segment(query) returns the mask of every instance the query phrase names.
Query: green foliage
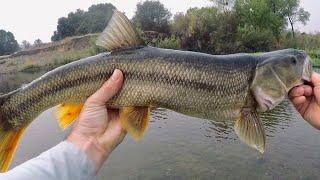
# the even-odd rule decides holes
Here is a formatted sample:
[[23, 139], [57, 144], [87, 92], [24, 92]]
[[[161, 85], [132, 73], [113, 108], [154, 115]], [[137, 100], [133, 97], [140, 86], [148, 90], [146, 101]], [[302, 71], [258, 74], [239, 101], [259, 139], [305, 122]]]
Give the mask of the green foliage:
[[[302, 48], [301, 42], [298, 43], [295, 39], [291, 39], [282, 35], [286, 32], [287, 23], [289, 18], [304, 23], [308, 21], [309, 16], [308, 12], [306, 12], [299, 6], [300, 0], [211, 0], [217, 7], [195, 8], [189, 9], [186, 14], [181, 13], [175, 14], [171, 27], [172, 33], [181, 39], [181, 48], [189, 50], [217, 54], [223, 54], [239, 52], [246, 52], [267, 51], [287, 47], [297, 47]], [[290, 35], [294, 34], [293, 30]]]
[[9, 31], [7, 32], [3, 30], [0, 30], [0, 55], [7, 55], [12, 53], [18, 50], [19, 47], [17, 41], [15, 39], [14, 35], [10, 32]]
[[237, 46], [235, 42], [237, 38], [237, 29], [238, 21], [234, 12], [225, 13], [221, 13], [217, 8], [213, 7], [207, 7], [203, 8], [193, 8], [188, 10], [186, 14], [179, 13], [174, 16], [174, 20], [171, 26], [172, 28], [172, 33], [181, 39], [181, 48], [189, 50], [203, 52], [215, 54], [223, 54], [232, 52], [236, 52]]
[[272, 36], [276, 38], [278, 42], [282, 31], [284, 30], [285, 26], [286, 23], [284, 18], [273, 11], [272, 7], [269, 5], [267, 0], [251, 0], [247, 1], [241, 0], [237, 0], [235, 6], [235, 10], [241, 22], [241, 27], [249, 26], [252, 29], [257, 32], [264, 32], [269, 31], [267, 32], [272, 32]]
[[98, 54], [106, 51], [106, 49], [102, 47], [96, 45], [96, 39], [91, 39], [89, 42], [89, 47], [90, 45], [88, 52], [89, 50], [89, 53], [91, 56], [96, 55]]
[[213, 36], [213, 33], [216, 29], [215, 23], [217, 22], [217, 8], [211, 7], [207, 7], [205, 8], [193, 8], [188, 10], [186, 14], [181, 13], [174, 16], [174, 21], [172, 25], [172, 33], [181, 39], [181, 47], [184, 49], [202, 52], [210, 53], [214, 52], [213, 48], [213, 43], [211, 40]]
[[220, 13], [216, 16], [218, 20], [215, 25], [217, 29], [215, 30], [217, 31], [213, 32], [214, 44], [215, 54], [225, 54], [234, 53], [238, 52], [239, 47], [238, 36], [238, 30], [239, 20], [235, 13], [236, 12], [231, 12], [227, 13]]
[[300, 0], [285, 0], [283, 14], [288, 20], [290, 25], [291, 25], [291, 29], [293, 37], [295, 37], [294, 25], [298, 22], [300, 22], [305, 25], [308, 20], [309, 22], [310, 13], [306, 11], [302, 8], [300, 6]]
[[79, 9], [74, 12], [69, 13], [67, 17], [63, 17], [59, 18], [58, 22], [57, 29], [51, 38], [52, 41], [55, 41], [60, 40], [66, 37], [78, 35], [82, 35], [91, 33], [102, 32], [103, 30], [106, 26], [112, 15], [113, 11], [116, 8], [111, 4], [108, 3], [104, 4], [93, 5], [87, 10], [89, 11], [84, 11]]
[[33, 73], [37, 72], [41, 70], [41, 66], [32, 64], [31, 65], [27, 65], [24, 69], [21, 70], [21, 72], [29, 73]]
[[166, 38], [163, 40], [159, 40], [156, 45], [157, 47], [169, 49], [179, 49], [181, 48], [180, 45], [181, 44], [180, 39], [174, 36], [170, 36], [172, 37]]
[[320, 47], [320, 33], [316, 34], [297, 33], [294, 39], [292, 36], [292, 32], [287, 31], [289, 32], [284, 33], [283, 38], [282, 36], [283, 41], [282, 43], [284, 48], [291, 48], [310, 49], [319, 49]]
[[242, 28], [239, 28], [239, 39], [238, 39], [241, 44], [239, 50], [245, 52], [262, 52], [269, 51], [275, 48], [275, 39], [273, 39], [273, 35], [271, 31], [266, 29], [256, 29], [251, 26], [246, 26]]
[[[201, 8], [191, 8], [185, 13], [178, 13], [174, 15], [173, 20], [170, 20], [171, 14], [168, 9], [165, 8], [163, 4], [156, 0], [147, 0], [137, 4], [137, 10], [132, 20], [137, 27], [144, 40], [146, 40], [147, 44], [164, 48], [181, 49], [216, 54], [225, 54], [241, 52], [260, 52], [273, 50], [283, 48], [296, 48], [308, 50], [311, 52], [318, 50], [320, 45], [319, 35], [312, 35], [299, 33], [294, 31], [295, 23], [300, 22], [304, 24], [308, 21], [310, 14], [300, 7], [300, 0], [211, 0], [214, 6]], [[57, 40], [65, 37], [103, 31], [113, 13], [114, 6], [110, 4], [98, 4], [90, 7], [88, 11], [78, 10], [68, 14], [68, 17], [59, 18], [57, 29], [51, 40]], [[88, 53], [93, 55], [105, 51], [91, 43]], [[288, 25], [288, 21], [291, 27], [292, 31], [287, 31]]]
[[145, 31], [156, 31], [162, 33], [168, 33], [170, 32], [169, 25], [169, 20], [171, 16], [171, 14], [168, 9], [165, 8], [163, 4], [158, 1], [152, 1], [146, 0], [148, 1], [138, 3], [137, 5], [137, 9], [134, 16], [132, 20], [133, 20], [134, 24], [142, 30]]

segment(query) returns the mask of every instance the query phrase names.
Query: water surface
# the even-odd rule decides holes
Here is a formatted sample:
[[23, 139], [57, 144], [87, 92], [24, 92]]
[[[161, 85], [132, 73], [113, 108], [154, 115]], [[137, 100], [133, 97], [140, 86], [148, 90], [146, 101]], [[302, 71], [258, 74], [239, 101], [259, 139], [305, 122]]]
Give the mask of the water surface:
[[[293, 107], [290, 102], [285, 101], [272, 112], [262, 115], [267, 135], [267, 151], [262, 155], [239, 141], [232, 128], [232, 124], [224, 123], [189, 117], [168, 110], [160, 109], [155, 111], [148, 130], [144, 138], [138, 142], [127, 136], [123, 143], [116, 149], [105, 163], [98, 175], [98, 179], [205, 179], [320, 179], [320, 134], [302, 119]], [[63, 132], [59, 129], [54, 116], [55, 110], [54, 108], [43, 113], [28, 127], [12, 163], [13, 167], [30, 159], [60, 142], [65, 138], [68, 131]], [[19, 74], [6, 77], [2, 76], [1, 82], [8, 82], [6, 87], [2, 86], [1, 93], [10, 90], [17, 84], [27, 82], [42, 73], [34, 75]], [[14, 77], [19, 76], [16, 83]]]

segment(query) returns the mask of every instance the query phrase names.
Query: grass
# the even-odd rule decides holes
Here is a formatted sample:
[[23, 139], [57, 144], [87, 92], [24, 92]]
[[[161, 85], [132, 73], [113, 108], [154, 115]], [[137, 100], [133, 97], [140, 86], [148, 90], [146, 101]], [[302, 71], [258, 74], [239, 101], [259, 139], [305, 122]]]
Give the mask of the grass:
[[313, 49], [309, 50], [306, 50], [307, 54], [311, 57], [312, 61], [314, 67], [320, 67], [320, 49]]
[[35, 65], [30, 65], [26, 66], [23, 70], [22, 68], [21, 72], [29, 73], [33, 73], [38, 72], [41, 70], [41, 66]]

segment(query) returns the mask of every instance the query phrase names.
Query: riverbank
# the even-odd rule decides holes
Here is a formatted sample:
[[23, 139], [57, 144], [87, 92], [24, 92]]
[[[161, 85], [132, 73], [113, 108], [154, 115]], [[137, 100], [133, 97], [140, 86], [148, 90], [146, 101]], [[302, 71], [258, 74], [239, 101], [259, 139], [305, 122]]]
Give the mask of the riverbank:
[[86, 57], [95, 55], [101, 51], [95, 44], [97, 34], [90, 34], [83, 36], [79, 36], [67, 38], [63, 40], [51, 43], [44, 44], [39, 47], [17, 52], [11, 55], [5, 56], [0, 56], [0, 74], [10, 74], [18, 72], [34, 72], [42, 70], [49, 70], [67, 63]]

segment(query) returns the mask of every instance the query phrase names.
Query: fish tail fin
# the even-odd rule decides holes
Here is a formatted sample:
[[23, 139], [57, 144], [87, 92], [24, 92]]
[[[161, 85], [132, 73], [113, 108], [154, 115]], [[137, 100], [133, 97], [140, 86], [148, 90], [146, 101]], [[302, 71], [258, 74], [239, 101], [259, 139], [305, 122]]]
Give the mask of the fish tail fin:
[[2, 127], [0, 130], [0, 171], [2, 172], [6, 172], [8, 169], [10, 165], [17, 148], [18, 145], [23, 133], [25, 130], [25, 128], [24, 128], [17, 130], [4, 130]]
[[17, 90], [4, 95], [0, 96], [0, 171], [3, 172], [7, 171], [9, 167], [14, 155], [20, 140], [24, 131], [25, 131], [26, 127], [25, 127], [18, 129], [13, 129], [8, 121], [4, 112], [3, 111], [3, 107], [6, 101], [14, 94], [19, 91], [19, 89]]

